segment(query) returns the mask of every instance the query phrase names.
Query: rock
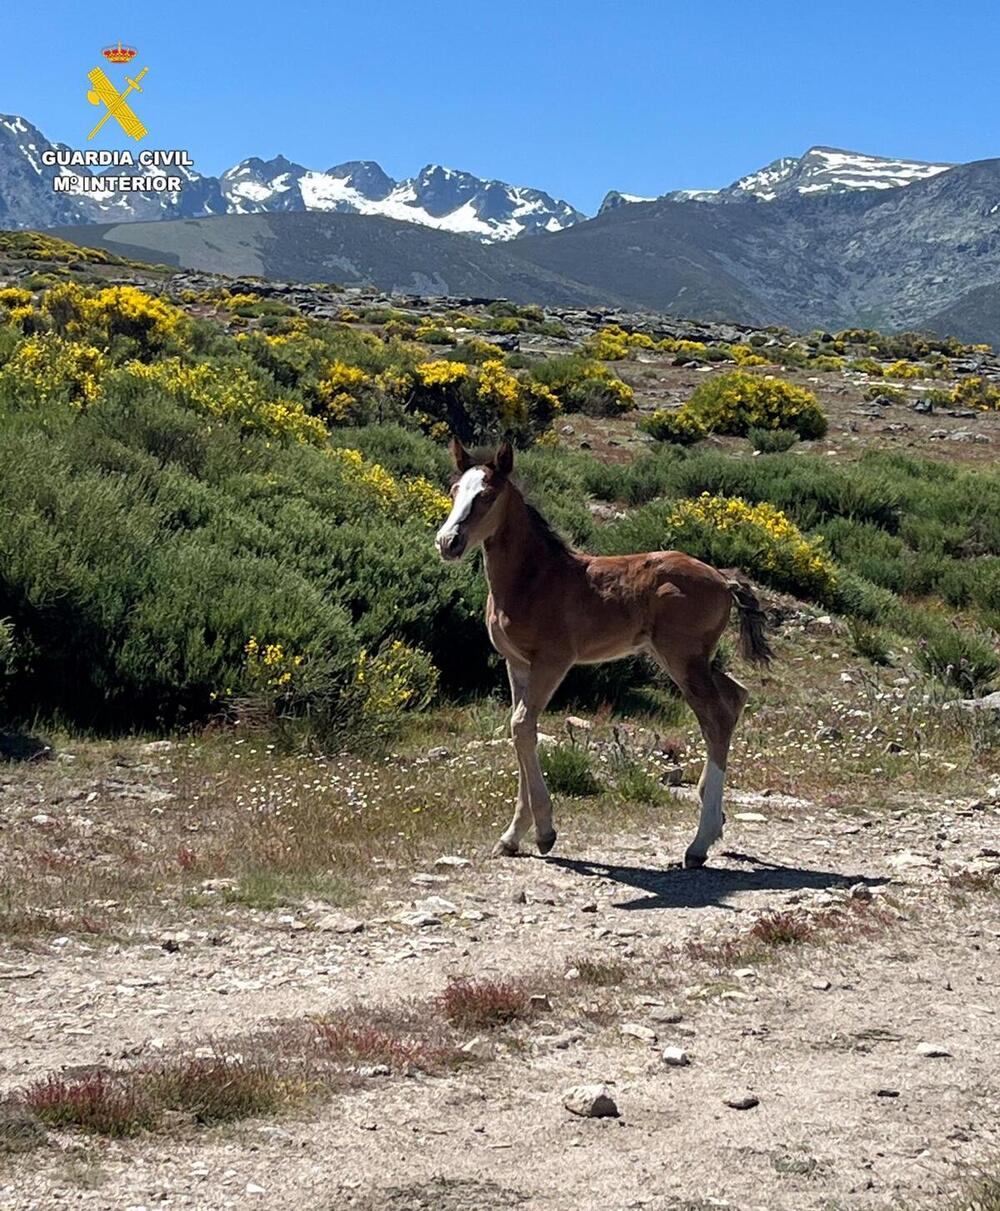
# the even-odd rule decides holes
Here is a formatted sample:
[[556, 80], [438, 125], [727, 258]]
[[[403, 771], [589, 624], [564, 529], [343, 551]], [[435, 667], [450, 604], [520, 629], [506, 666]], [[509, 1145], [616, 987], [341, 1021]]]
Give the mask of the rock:
[[667, 786], [679, 786], [683, 784], [684, 770], [682, 766], [676, 764], [667, 767], [661, 772], [660, 777], [661, 782]]
[[487, 1061], [493, 1059], [495, 1054], [495, 1047], [493, 1041], [478, 1035], [461, 1046], [462, 1053], [476, 1059]]
[[468, 867], [472, 865], [470, 859], [455, 855], [444, 855], [435, 860], [434, 865], [436, 869], [459, 868]]
[[899, 1096], [899, 1090], [890, 1088], [882, 1088], [875, 1090], [875, 1096], [886, 1098], [895, 1098]]
[[751, 812], [738, 812], [734, 814], [734, 819], [740, 822], [747, 823], [767, 823], [767, 817], [761, 813]]
[[955, 708], [970, 712], [983, 711], [994, 712], [1000, 715], [1000, 691], [996, 691], [979, 698], [958, 700], [951, 705]]
[[917, 1054], [926, 1058], [951, 1058], [952, 1054], [946, 1047], [938, 1044], [923, 1042], [917, 1046]]
[[932, 400], [927, 398], [923, 398], [916, 401], [912, 406], [912, 410], [918, 413], [932, 414], [934, 410], [934, 405]]
[[888, 754], [899, 754], [904, 752], [904, 746], [895, 741], [891, 741], [886, 745], [885, 752]]
[[337, 914], [327, 914], [317, 919], [313, 926], [318, 931], [342, 934], [356, 934], [362, 932], [365, 927], [364, 922], [356, 919], [338, 916]]
[[811, 988], [817, 991], [829, 991], [831, 987], [831, 982], [827, 979], [818, 979], [811, 982]]
[[582, 913], [594, 914], [598, 912], [598, 907], [596, 903], [590, 902], [581, 906], [579, 911]]
[[384, 1064], [359, 1066], [356, 1070], [358, 1076], [371, 1078], [372, 1077], [383, 1077], [391, 1075], [391, 1070], [389, 1066]]
[[578, 1116], [591, 1118], [618, 1117], [619, 1111], [610, 1089], [604, 1084], [583, 1084], [570, 1089], [563, 1095], [563, 1104], [567, 1110]]
[[649, 1016], [651, 1020], [659, 1024], [677, 1024], [683, 1020], [683, 1015], [676, 1007], [670, 1006], [653, 1006], [649, 1011]]
[[662, 1050], [662, 1059], [663, 1063], [669, 1066], [687, 1066], [691, 1063], [688, 1054], [683, 1048], [675, 1046], [668, 1046]]
[[620, 1028], [620, 1034], [624, 1037], [634, 1038], [646, 1044], [652, 1044], [656, 1042], [657, 1038], [656, 1033], [651, 1029], [640, 1024], [630, 1022], [623, 1024]]
[[427, 755], [428, 759], [434, 761], [442, 760], [452, 755], [450, 750], [443, 746], [436, 746], [427, 751]]
[[552, 1005], [548, 996], [543, 994], [532, 994], [529, 999], [529, 1006], [536, 1012], [550, 1012], [552, 1009]]
[[157, 740], [144, 743], [139, 747], [139, 752], [144, 755], [149, 755], [172, 751], [175, 746], [174, 742], [170, 740]]
[[404, 912], [397, 915], [394, 919], [405, 926], [412, 928], [427, 928], [441, 926], [440, 918], [430, 913], [418, 912]]
[[580, 977], [580, 973], [579, 969], [575, 967], [571, 967], [565, 971], [564, 976], [565, 980], [578, 980]]
[[423, 886], [438, 885], [447, 883], [447, 877], [443, 875], [437, 875], [421, 872], [411, 877], [410, 884], [417, 886]]
[[849, 890], [849, 895], [852, 900], [859, 901], [871, 901], [873, 898], [873, 893], [871, 889], [867, 884], [862, 883], [858, 883], [851, 886]]
[[832, 726], [823, 726], [816, 731], [815, 738], [819, 741], [828, 741], [833, 742], [840, 741], [843, 737], [842, 731], [836, 727]]
[[750, 1092], [738, 1092], [726, 1095], [722, 1099], [723, 1103], [727, 1106], [734, 1109], [743, 1111], [752, 1109], [759, 1105], [759, 1098], [754, 1094]]
[[266, 1193], [266, 1189], [253, 1182], [248, 1182], [245, 1188], [245, 1193], [249, 1195], [262, 1195]]
[[450, 901], [439, 896], [434, 895], [414, 903], [414, 911], [442, 916], [457, 915], [458, 907]]

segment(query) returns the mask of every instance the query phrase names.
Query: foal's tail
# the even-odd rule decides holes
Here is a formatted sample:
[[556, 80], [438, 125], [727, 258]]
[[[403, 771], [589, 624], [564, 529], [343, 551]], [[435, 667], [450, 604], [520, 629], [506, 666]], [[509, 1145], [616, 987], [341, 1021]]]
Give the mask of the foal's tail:
[[766, 616], [755, 593], [746, 580], [741, 577], [731, 577], [727, 583], [739, 612], [740, 634], [740, 649], [742, 657], [752, 663], [768, 665], [773, 658], [773, 653], [765, 634]]

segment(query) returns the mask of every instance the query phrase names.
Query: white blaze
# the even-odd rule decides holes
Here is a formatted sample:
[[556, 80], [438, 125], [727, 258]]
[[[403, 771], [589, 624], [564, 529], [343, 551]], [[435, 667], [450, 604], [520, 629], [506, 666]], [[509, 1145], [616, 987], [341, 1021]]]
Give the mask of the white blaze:
[[485, 468], [475, 467], [464, 473], [459, 482], [452, 509], [447, 520], [437, 533], [436, 540], [438, 546], [453, 535], [461, 524], [467, 520], [477, 497], [484, 487], [485, 481]]

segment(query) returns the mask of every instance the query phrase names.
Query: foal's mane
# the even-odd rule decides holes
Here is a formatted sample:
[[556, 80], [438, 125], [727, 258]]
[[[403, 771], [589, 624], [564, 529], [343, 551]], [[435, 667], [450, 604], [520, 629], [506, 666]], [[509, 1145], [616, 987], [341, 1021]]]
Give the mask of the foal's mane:
[[538, 509], [526, 499], [520, 485], [512, 484], [515, 488], [523, 501], [528, 518], [534, 533], [542, 542], [547, 552], [558, 559], [570, 559], [574, 553], [572, 547], [544, 516], [540, 513]]

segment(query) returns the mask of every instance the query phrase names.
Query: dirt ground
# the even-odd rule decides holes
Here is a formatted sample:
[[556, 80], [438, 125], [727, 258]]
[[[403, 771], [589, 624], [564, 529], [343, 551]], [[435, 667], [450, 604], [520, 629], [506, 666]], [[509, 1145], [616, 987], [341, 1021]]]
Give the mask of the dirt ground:
[[[453, 977], [530, 980], [544, 995], [533, 1018], [502, 1029], [466, 1032], [476, 1062], [444, 1076], [361, 1073], [352, 1086], [308, 1108], [233, 1125], [113, 1140], [53, 1128], [44, 1147], [23, 1155], [0, 1155], [0, 1204], [8, 1211], [47, 1211], [52, 1207], [419, 1211], [739, 1208], [778, 1211], [944, 1207], [1000, 1150], [1000, 785], [984, 785], [979, 798], [936, 799], [920, 794], [823, 806], [785, 796], [733, 791], [726, 836], [703, 871], [683, 871], [676, 864], [694, 828], [694, 803], [651, 810], [642, 832], [574, 824], [572, 801], [559, 806], [560, 842], [553, 857], [491, 861], [481, 852], [450, 850], [467, 865], [426, 862], [375, 881], [361, 902], [345, 910], [316, 902], [269, 910], [234, 905], [206, 915], [166, 895], [115, 939], [76, 932], [0, 942], [0, 1085], [10, 1092], [50, 1072], [75, 1071], [252, 1031], [275, 1019], [327, 1013], [339, 1007], [431, 1001]], [[22, 768], [0, 787], [5, 845], [49, 810], [49, 791]], [[748, 961], [725, 951], [719, 940], [746, 938], [755, 921], [779, 911], [818, 929], [790, 943], [772, 940]], [[605, 1082], [620, 1111], [614, 1118], [578, 1118], [563, 1105], [570, 1087]], [[167, 771], [131, 777], [146, 788], [119, 807], [141, 822], [153, 802], [168, 811], [172, 784]], [[665, 1047], [683, 1047], [690, 1063], [673, 1067], [661, 1057]], [[758, 1104], [738, 1110], [725, 1102], [750, 1093]], [[614, 973], [605, 985], [581, 963]]]

